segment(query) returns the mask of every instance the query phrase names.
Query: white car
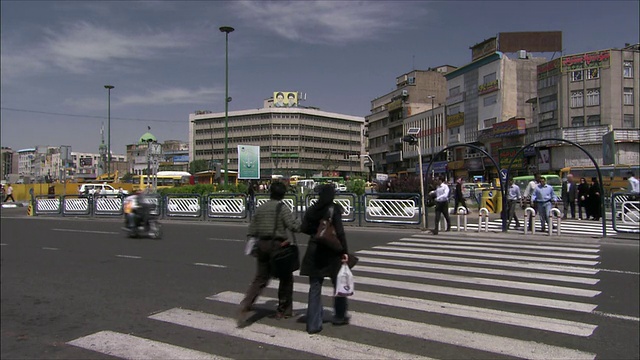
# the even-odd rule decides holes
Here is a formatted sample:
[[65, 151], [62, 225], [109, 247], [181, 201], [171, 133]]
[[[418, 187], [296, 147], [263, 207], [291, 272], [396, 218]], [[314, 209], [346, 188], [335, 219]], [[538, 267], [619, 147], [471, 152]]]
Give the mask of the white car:
[[341, 192], [346, 192], [347, 190], [347, 188], [345, 184], [339, 183], [334, 183], [334, 185], [336, 189], [336, 191]]
[[119, 194], [128, 195], [128, 191], [124, 190], [121, 191], [106, 183], [100, 184], [86, 183], [81, 185], [79, 192], [80, 195], [95, 195], [96, 193], [100, 195], [115, 195]]

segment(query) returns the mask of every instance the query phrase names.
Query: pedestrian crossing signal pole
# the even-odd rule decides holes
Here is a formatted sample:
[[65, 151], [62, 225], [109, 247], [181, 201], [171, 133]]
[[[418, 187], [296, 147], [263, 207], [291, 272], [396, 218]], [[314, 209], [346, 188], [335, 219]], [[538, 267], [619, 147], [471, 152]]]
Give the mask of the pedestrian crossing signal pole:
[[402, 140], [410, 145], [416, 145], [417, 147], [419, 167], [420, 180], [421, 202], [421, 214], [422, 218], [421, 221], [423, 228], [421, 229], [425, 230], [427, 229], [426, 214], [425, 198], [424, 189], [424, 179], [423, 172], [422, 159], [421, 146], [420, 141], [417, 135], [420, 133], [421, 129], [416, 127], [417, 128], [409, 128], [406, 136]]

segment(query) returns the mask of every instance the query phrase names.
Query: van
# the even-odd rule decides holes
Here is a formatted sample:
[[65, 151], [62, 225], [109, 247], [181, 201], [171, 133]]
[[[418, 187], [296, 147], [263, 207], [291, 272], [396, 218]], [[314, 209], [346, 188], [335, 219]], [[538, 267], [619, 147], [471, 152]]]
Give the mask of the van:
[[[547, 184], [553, 188], [554, 192], [559, 199], [561, 197], [562, 189], [562, 182], [561, 178], [557, 175], [553, 174], [542, 174], [541, 177], [545, 178]], [[524, 191], [529, 183], [534, 179], [534, 175], [528, 175], [526, 176], [519, 176], [513, 178], [515, 184], [519, 186], [524, 196]]]

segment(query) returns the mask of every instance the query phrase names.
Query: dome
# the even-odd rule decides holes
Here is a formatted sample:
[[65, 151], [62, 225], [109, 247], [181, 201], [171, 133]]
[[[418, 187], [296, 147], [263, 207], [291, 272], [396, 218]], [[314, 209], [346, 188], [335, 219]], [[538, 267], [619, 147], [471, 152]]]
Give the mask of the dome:
[[152, 134], [148, 132], [147, 132], [140, 137], [139, 143], [157, 142], [157, 141], [156, 137]]

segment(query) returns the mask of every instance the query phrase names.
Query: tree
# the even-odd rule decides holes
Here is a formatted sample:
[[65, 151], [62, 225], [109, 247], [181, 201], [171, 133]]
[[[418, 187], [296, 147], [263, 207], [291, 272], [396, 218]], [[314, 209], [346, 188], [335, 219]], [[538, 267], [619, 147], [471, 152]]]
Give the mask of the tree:
[[198, 172], [209, 170], [209, 162], [206, 160], [195, 160], [189, 164], [190, 174], [194, 174]]

